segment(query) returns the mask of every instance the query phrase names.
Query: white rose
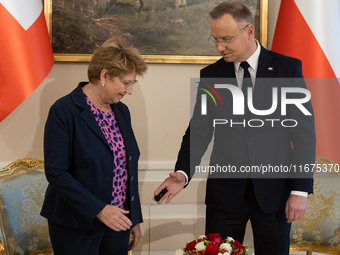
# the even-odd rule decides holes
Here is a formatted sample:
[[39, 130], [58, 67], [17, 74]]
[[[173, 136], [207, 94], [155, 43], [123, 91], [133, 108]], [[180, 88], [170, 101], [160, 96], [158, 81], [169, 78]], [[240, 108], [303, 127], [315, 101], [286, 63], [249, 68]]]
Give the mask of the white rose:
[[198, 243], [197, 243], [195, 247], [195, 248], [197, 251], [201, 251], [206, 250], [206, 247], [203, 241]]
[[225, 252], [225, 253], [222, 254], [224, 255], [230, 255], [230, 253], [229, 252]]
[[206, 235], [201, 235], [197, 238], [199, 239], [206, 238]]
[[235, 240], [231, 237], [227, 237], [227, 240], [229, 241], [233, 241]]
[[232, 246], [228, 243], [222, 243], [219, 248], [219, 250], [220, 250], [224, 249], [228, 251], [229, 254], [232, 250]]
[[184, 255], [184, 253], [182, 249], [180, 249], [176, 251], [175, 255]]

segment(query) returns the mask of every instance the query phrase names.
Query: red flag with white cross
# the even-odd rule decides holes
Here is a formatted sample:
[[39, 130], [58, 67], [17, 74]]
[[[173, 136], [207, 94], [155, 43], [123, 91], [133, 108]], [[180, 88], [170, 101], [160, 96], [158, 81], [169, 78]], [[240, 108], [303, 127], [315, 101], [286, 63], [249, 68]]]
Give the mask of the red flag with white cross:
[[0, 32], [1, 36], [0, 43], [0, 122], [5, 118], [18, 106], [39, 86], [49, 73], [53, 65], [54, 61], [51, 45], [44, 15], [42, 0], [0, 0]]

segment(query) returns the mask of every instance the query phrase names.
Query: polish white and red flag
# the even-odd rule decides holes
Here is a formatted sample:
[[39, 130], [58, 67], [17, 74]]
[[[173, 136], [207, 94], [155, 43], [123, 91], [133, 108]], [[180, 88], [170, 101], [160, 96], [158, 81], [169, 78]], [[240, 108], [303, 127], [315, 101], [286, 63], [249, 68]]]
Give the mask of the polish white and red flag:
[[311, 98], [315, 115], [316, 132], [317, 142], [316, 155], [324, 157], [340, 164], [340, 155], [339, 151], [340, 139], [340, 86], [339, 82], [340, 72], [340, 0], [327, 0], [323, 1], [317, 0], [282, 0], [276, 26], [272, 47], [273, 51], [297, 58], [302, 61], [303, 70], [303, 74], [306, 79], [307, 86], [311, 94]]
[[0, 122], [5, 118], [18, 106], [39, 86], [49, 73], [54, 63], [54, 59], [43, 10], [42, 0], [0, 0], [0, 32], [1, 36], [0, 43]]

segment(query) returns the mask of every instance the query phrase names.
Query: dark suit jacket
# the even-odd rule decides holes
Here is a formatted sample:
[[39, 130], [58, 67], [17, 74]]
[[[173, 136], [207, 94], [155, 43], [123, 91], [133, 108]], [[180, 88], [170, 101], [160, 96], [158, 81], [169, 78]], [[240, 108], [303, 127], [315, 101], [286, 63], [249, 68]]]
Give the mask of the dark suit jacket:
[[[279, 104], [277, 110], [269, 116], [259, 116], [251, 115], [249, 119], [293, 119], [298, 121], [297, 127], [291, 128], [284, 127], [277, 121], [273, 128], [268, 122], [262, 127], [251, 127], [245, 128], [240, 125], [217, 125], [213, 128], [213, 119], [222, 119], [240, 121], [243, 116], [234, 116], [232, 110], [232, 95], [227, 89], [216, 89], [224, 106], [215, 106], [208, 96], [207, 109], [207, 115], [201, 115], [201, 99], [202, 90], [198, 90], [197, 100], [190, 124], [184, 136], [175, 169], [185, 171], [190, 179], [195, 171], [194, 167], [199, 165], [201, 158], [214, 134], [214, 143], [209, 166], [235, 166], [237, 170], [242, 166], [258, 166], [262, 165], [281, 166], [297, 166], [315, 163], [315, 144], [316, 144], [313, 112], [311, 102], [303, 104], [313, 116], [306, 116], [294, 105], [287, 106], [287, 116], [281, 116], [281, 105]], [[264, 110], [269, 109], [272, 104], [272, 87], [278, 87], [278, 91], [285, 86], [306, 88], [302, 74], [302, 61], [269, 51], [262, 47], [259, 60], [253, 99], [255, 109]], [[272, 213], [284, 210], [286, 201], [290, 194], [291, 190], [313, 192], [313, 179], [310, 175], [305, 178], [253, 178], [254, 192], [258, 203], [262, 210], [267, 213]], [[228, 174], [224, 174], [224, 178], [208, 178], [206, 192], [206, 204], [213, 208], [227, 212], [234, 212], [239, 208], [246, 188], [247, 178], [252, 178], [253, 174], [244, 175], [238, 179], [228, 178]], [[208, 78], [228, 78], [237, 86], [235, 76], [234, 63], [226, 63], [223, 58], [201, 70], [201, 82], [210, 83]], [[280, 82], [275, 78], [288, 78]], [[300, 79], [287, 79], [289, 78], [302, 78]], [[218, 79], [213, 82], [219, 83]]]
[[[82, 229], [106, 229], [105, 225], [98, 220], [97, 215], [106, 205], [111, 203], [114, 162], [113, 154], [86, 101], [82, 89], [86, 82], [81, 82], [74, 91], [54, 103], [51, 108], [46, 122], [44, 140], [45, 173], [49, 183], [46, 193], [41, 215], [55, 223]], [[126, 153], [128, 170], [129, 190], [127, 198], [130, 202], [130, 215], [133, 226], [142, 222], [142, 218], [138, 188], [138, 169], [139, 149], [132, 129], [129, 110], [125, 104], [121, 102], [111, 105], [123, 137], [126, 148]]]

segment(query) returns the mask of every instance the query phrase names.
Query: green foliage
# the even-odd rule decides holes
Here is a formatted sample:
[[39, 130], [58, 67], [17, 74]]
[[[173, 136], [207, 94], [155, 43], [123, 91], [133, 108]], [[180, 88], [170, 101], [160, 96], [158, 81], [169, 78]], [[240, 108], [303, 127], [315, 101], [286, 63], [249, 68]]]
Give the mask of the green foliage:
[[[59, 41], [53, 45], [55, 52], [66, 53], [90, 53], [108, 38], [113, 35], [124, 37], [128, 42], [132, 42], [134, 46], [138, 48], [141, 54], [162, 55], [215, 55], [219, 55], [215, 47], [208, 42], [208, 38], [210, 34], [210, 18], [209, 13], [215, 6], [224, 0], [186, 0], [187, 5], [176, 8], [175, 4], [177, 0], [143, 0], [143, 7], [138, 14], [135, 0], [118, 0], [115, 4], [110, 7], [103, 2], [98, 6], [94, 6], [94, 1], [84, 0], [81, 5], [74, 5], [69, 1], [65, 1], [53, 0], [53, 31], [52, 36]], [[254, 0], [240, 0], [254, 9], [253, 5], [256, 5]]]
[[83, 28], [81, 24], [78, 20], [72, 17], [66, 13], [61, 11], [58, 11], [53, 13], [53, 19], [57, 21], [60, 25], [66, 28], [68, 28], [72, 26], [78, 27], [81, 30], [83, 30]]
[[128, 14], [124, 15], [121, 12], [119, 17], [124, 30], [133, 36], [134, 45], [140, 50], [141, 54], [189, 55], [217, 55], [216, 49], [209, 44], [207, 40], [210, 34], [210, 19], [208, 11], [215, 6], [208, 0], [187, 0], [188, 6], [178, 8], [174, 8], [175, 0], [166, 0], [162, 1], [154, 0], [144, 0], [144, 6], [141, 13]]

